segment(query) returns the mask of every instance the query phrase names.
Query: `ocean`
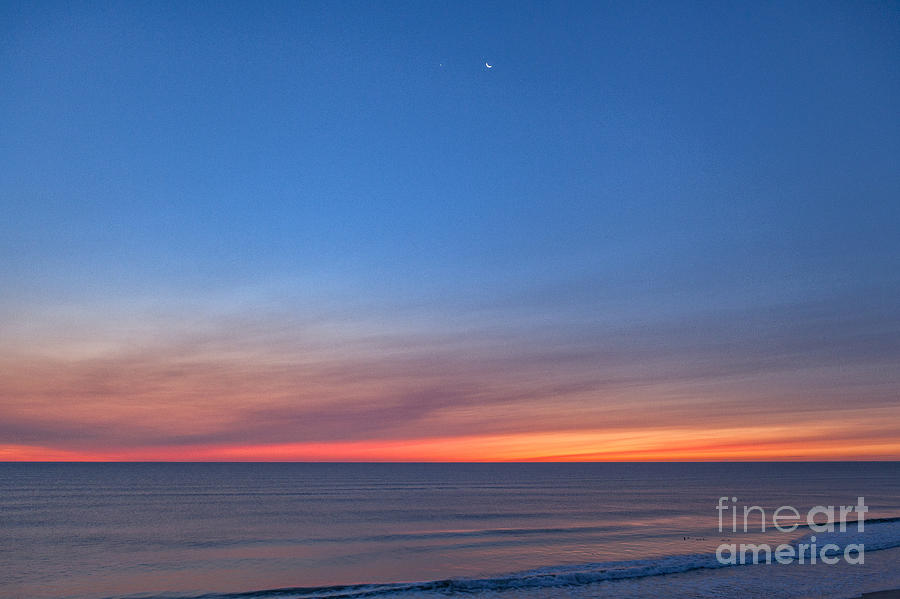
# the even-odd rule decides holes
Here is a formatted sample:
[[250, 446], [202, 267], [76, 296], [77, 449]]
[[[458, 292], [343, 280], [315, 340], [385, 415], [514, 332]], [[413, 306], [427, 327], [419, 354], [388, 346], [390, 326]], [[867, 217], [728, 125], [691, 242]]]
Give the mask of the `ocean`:
[[[856, 597], [862, 592], [900, 587], [900, 462], [862, 463], [356, 464], [262, 463], [0, 463], [0, 597], [29, 599], [176, 598], [232, 599], [374, 597], [406, 599], [449, 596], [513, 598], [579, 597]], [[807, 526], [785, 534], [751, 519], [753, 532], [731, 531], [732, 513], [716, 506], [757, 505], [770, 514], [779, 506], [794, 506], [802, 515], [814, 506], [851, 506], [864, 496], [869, 520], [862, 531], [853, 523], [837, 545], [864, 544], [864, 562], [721, 565], [715, 554], [720, 545], [747, 541], [798, 544], [812, 534]]]

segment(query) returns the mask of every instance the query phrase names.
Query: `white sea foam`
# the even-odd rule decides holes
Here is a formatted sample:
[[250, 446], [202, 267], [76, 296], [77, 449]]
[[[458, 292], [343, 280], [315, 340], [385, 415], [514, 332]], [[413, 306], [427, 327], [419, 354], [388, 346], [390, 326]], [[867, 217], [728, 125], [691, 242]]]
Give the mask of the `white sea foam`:
[[[793, 594], [792, 586], [781, 583], [772, 587], [760, 586], [761, 596], [801, 597], [812, 588], [818, 596], [849, 597], [854, 595], [840, 592], [849, 581], [866, 577], [874, 580], [871, 567], [867, 571], [845, 563], [836, 568], [828, 565], [770, 564], [731, 566], [720, 563], [713, 554], [669, 555], [659, 558], [545, 567], [485, 578], [459, 578], [409, 583], [333, 586], [312, 588], [277, 589], [245, 593], [196, 596], [192, 599], [352, 599], [368, 597], [394, 597], [407, 599], [458, 594], [471, 597], [550, 597], [562, 594], [575, 597], [594, 596], [597, 585], [602, 586], [604, 597], [631, 597], [655, 588], [684, 587], [686, 595], [701, 597], [723, 596], [720, 587], [739, 584], [745, 597], [755, 597], [746, 580], [760, 578], [762, 568], [766, 568], [764, 578], [774, 582], [784, 578], [795, 580], [805, 579], [801, 594]], [[853, 524], [844, 532], [803, 534], [795, 543], [808, 543], [812, 534], [816, 534], [818, 546], [831, 542], [842, 548], [851, 543], [864, 543], [867, 553], [900, 546], [900, 518], [867, 522], [862, 532]], [[702, 570], [726, 570], [730, 572], [703, 574]], [[883, 574], [886, 570], [882, 568], [874, 572]], [[668, 592], [666, 596], [680, 596]]]
[[[835, 531], [823, 532], [808, 531], [794, 542], [795, 546], [802, 544], [809, 545], [814, 537], [816, 545], [820, 548], [827, 544], [834, 544], [842, 551], [849, 545], [862, 545], [867, 552], [900, 546], [900, 519], [884, 519], [886, 520], [866, 521], [860, 531], [856, 522], [848, 523], [846, 530], [842, 531], [836, 527]], [[809, 554], [810, 548], [806, 546], [805, 553]]]

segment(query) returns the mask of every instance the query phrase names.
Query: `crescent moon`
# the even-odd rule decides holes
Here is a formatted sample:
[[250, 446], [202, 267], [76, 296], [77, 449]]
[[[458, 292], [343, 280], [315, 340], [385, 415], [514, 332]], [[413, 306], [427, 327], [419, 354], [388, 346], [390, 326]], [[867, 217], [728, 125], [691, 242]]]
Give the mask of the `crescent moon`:
[[485, 62], [485, 64], [486, 68], [491, 69], [489, 68], [494, 68], [489, 63]]

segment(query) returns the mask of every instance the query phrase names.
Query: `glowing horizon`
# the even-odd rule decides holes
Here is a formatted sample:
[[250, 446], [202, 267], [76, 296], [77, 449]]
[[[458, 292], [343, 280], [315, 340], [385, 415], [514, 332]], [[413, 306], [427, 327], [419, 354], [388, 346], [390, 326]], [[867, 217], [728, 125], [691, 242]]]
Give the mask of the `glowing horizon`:
[[[686, 312], [665, 343], [652, 328], [595, 324], [574, 329], [564, 321], [548, 327], [521, 326], [498, 329], [499, 313], [478, 314], [462, 331], [426, 315], [401, 325], [375, 313], [288, 320], [279, 308], [248, 316], [240, 305], [215, 315], [207, 308], [186, 319], [183, 307], [150, 311], [139, 321], [120, 320], [109, 310], [105, 320], [95, 320], [91, 309], [43, 319], [12, 337], [27, 354], [8, 345], [0, 357], [0, 397], [27, 400], [0, 403], [7, 411], [0, 460], [129, 461], [564, 461], [898, 459], [900, 450], [895, 431], [900, 409], [889, 402], [890, 388], [869, 388], [866, 398], [848, 404], [842, 382], [850, 368], [861, 378], [885, 376], [881, 367], [866, 360], [838, 365], [819, 354], [816, 326], [821, 322], [821, 306], [807, 328], [803, 312], [792, 306], [773, 322], [763, 322], [757, 309], [741, 309], [726, 320], [715, 314]], [[867, 320], [831, 328], [837, 342], [854, 338], [890, 306], [869, 300]], [[725, 340], [739, 358], [724, 359], [717, 349]], [[743, 326], [752, 326], [756, 336], [750, 343], [740, 335]], [[844, 305], [837, 301], [827, 309], [839, 316]], [[809, 412], [813, 397], [820, 411]]]

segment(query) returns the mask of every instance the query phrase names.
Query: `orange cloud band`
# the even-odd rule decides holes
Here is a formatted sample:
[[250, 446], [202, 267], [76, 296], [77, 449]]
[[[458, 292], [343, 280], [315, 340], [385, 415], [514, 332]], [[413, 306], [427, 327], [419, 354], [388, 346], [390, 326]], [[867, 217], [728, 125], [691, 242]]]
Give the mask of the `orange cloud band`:
[[417, 439], [337, 442], [161, 447], [70, 451], [60, 448], [14, 445], [0, 446], [0, 460], [15, 461], [422, 461], [444, 462], [499, 461], [702, 461], [735, 460], [885, 460], [900, 458], [900, 441], [895, 438], [845, 439], [829, 440], [830, 430], [811, 430], [798, 438], [795, 427], [751, 427], [702, 431], [687, 429], [644, 431], [534, 433]]

